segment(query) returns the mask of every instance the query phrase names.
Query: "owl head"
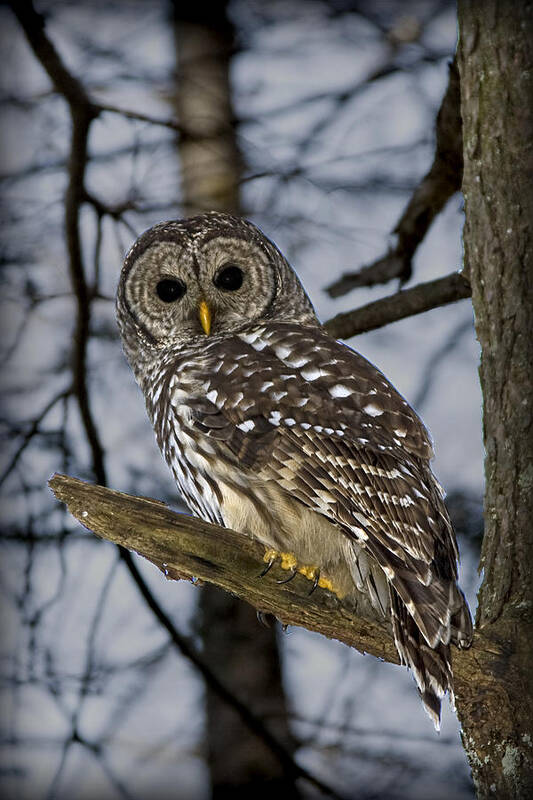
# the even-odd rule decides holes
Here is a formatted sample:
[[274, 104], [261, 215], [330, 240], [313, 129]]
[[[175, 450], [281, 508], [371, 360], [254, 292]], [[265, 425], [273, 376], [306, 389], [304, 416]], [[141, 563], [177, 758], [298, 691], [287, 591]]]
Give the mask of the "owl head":
[[318, 325], [312, 305], [295, 273], [278, 249], [255, 225], [238, 217], [213, 212], [186, 219], [160, 223], [143, 233], [127, 254], [118, 286], [116, 309], [118, 322], [128, 360], [134, 366], [141, 351], [156, 351], [170, 345], [178, 348], [203, 342], [210, 336], [223, 336], [236, 332], [256, 321], [298, 322], [305, 325]]

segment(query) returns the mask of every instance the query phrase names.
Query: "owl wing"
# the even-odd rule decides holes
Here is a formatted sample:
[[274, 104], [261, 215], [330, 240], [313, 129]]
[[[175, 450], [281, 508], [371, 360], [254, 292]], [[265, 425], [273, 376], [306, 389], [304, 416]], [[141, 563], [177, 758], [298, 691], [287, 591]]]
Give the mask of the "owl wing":
[[[428, 465], [433, 450], [426, 430], [413, 410], [379, 370], [355, 352], [328, 337], [322, 330], [286, 324], [251, 329], [224, 343], [224, 355], [214, 346], [211, 376], [194, 414], [198, 427], [221, 443], [239, 468], [248, 471], [253, 480], [275, 481], [288, 495], [331, 520], [380, 565], [391, 587], [391, 609], [399, 653], [424, 683], [424, 666], [415, 659], [422, 645], [431, 649], [446, 648], [450, 641], [466, 645], [471, 635], [471, 622], [464, 598], [457, 586], [457, 546], [440, 488]], [[450, 660], [441, 658], [434, 680], [442, 692], [451, 685]]]

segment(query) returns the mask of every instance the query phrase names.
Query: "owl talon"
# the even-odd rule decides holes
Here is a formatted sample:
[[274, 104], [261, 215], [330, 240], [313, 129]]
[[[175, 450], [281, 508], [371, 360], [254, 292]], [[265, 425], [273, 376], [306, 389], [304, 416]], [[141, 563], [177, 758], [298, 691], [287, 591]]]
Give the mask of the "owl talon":
[[288, 577], [275, 581], [279, 584], [285, 584], [293, 580], [297, 573], [297, 570], [294, 568], [292, 568], [290, 573]]
[[261, 572], [258, 577], [261, 578], [265, 576], [269, 571], [272, 567], [275, 562], [276, 558], [272, 557], [268, 562], [265, 567]]
[[308, 593], [308, 597], [312, 595], [316, 589], [319, 583], [320, 577], [320, 571], [318, 570], [317, 569], [314, 577], [312, 586]]
[[267, 628], [271, 628], [273, 623], [276, 621], [276, 617], [268, 612], [257, 610], [256, 615], [258, 620], [263, 626]]

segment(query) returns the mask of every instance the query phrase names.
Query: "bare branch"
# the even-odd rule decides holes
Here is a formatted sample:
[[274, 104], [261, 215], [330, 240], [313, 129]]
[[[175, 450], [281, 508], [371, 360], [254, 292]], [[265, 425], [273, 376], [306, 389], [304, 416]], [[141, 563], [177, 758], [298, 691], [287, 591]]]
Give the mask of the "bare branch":
[[281, 589], [275, 580], [285, 575], [276, 565], [260, 580], [258, 576], [265, 566], [263, 559], [266, 550], [261, 544], [229, 529], [207, 523], [195, 517], [176, 513], [159, 501], [135, 497], [56, 473], [49, 483], [55, 495], [84, 526], [100, 537], [137, 552], [154, 563], [168, 578], [185, 579], [211, 583], [235, 594], [262, 611], [275, 615], [282, 623], [305, 627], [397, 664], [398, 658], [392, 638], [386, 627], [373, 622], [356, 619], [333, 594], [319, 588], [309, 597], [310, 581], [299, 575]]
[[150, 115], [133, 109], [128, 109], [109, 104], [101, 103], [94, 103], [99, 111], [118, 115], [129, 119], [148, 123], [148, 124], [167, 128], [179, 134], [183, 134], [183, 128], [177, 120]]
[[[173, 512], [160, 501], [132, 496], [89, 484], [68, 476], [57, 474], [48, 482], [55, 495], [84, 526], [98, 536], [135, 551], [155, 564], [170, 579], [184, 579], [211, 583], [238, 596], [259, 610], [273, 615], [286, 625], [300, 626], [338, 640], [364, 653], [368, 653], [391, 663], [400, 663], [391, 634], [385, 623], [356, 616], [354, 609], [331, 593], [319, 588], [309, 597], [309, 581], [300, 575], [282, 587], [276, 582], [284, 573], [276, 565], [260, 580], [260, 574], [265, 565], [265, 550], [262, 545], [241, 533], [207, 523], [197, 518]], [[485, 632], [476, 631], [473, 647], [468, 650], [453, 649], [453, 665], [456, 698], [475, 703], [478, 699], [478, 686], [482, 683], [490, 691], [498, 691], [498, 671], [502, 653], [502, 643], [489, 638]]]
[[38, 415], [32, 420], [31, 425], [22, 437], [21, 441], [18, 447], [4, 471], [0, 477], [0, 488], [15, 468], [20, 458], [33, 439], [39, 432], [39, 427], [43, 420], [59, 401], [68, 397], [71, 393], [71, 387], [56, 395], [49, 401]]
[[434, 219], [454, 193], [461, 189], [463, 167], [459, 80], [457, 65], [455, 59], [450, 65], [448, 86], [437, 116], [436, 127], [436, 149], [433, 163], [429, 171], [416, 188], [393, 233], [397, 235], [397, 245], [378, 260], [356, 272], [346, 273], [338, 280], [325, 289], [331, 297], [341, 296], [358, 287], [377, 285], [399, 277], [402, 283], [410, 279], [412, 272], [412, 259]]
[[54, 45], [45, 32], [45, 21], [43, 16], [36, 11], [31, 0], [10, 0], [9, 4], [18, 20], [36, 57], [48, 74], [57, 92], [63, 96], [71, 107], [79, 107], [84, 108], [92, 106], [89, 96], [80, 81], [71, 73], [66, 68]]
[[402, 291], [347, 312], [341, 313], [324, 323], [324, 327], [328, 333], [336, 338], [345, 339], [386, 325], [404, 318], [416, 315], [430, 310], [471, 296], [471, 286], [462, 273], [454, 272], [442, 278], [420, 284], [410, 289]]
[[[67, 505], [72, 514], [97, 535], [120, 546], [135, 550], [158, 566], [169, 579], [185, 579], [215, 583], [228, 591], [230, 584], [227, 579], [221, 583], [216, 577], [223, 579], [225, 568], [216, 561], [218, 552], [227, 571], [231, 570], [231, 562], [244, 558], [250, 575], [257, 576], [264, 564], [260, 560], [264, 548], [250, 540], [244, 540], [251, 548], [248, 555], [241, 541], [242, 535], [183, 514], [176, 514], [159, 501], [135, 497], [117, 492], [63, 475], [57, 474], [48, 482], [56, 497]], [[147, 604], [167, 631], [173, 642], [200, 672], [210, 688], [234, 708], [248, 728], [268, 746], [289, 774], [306, 780], [328, 796], [339, 797], [333, 790], [294, 761], [291, 755], [256, 715], [223, 684], [187, 638], [179, 634], [170, 619], [159, 605], [141, 577], [140, 589]], [[137, 569], [128, 552], [127, 557], [136, 573]], [[268, 583], [280, 588], [269, 578]]]

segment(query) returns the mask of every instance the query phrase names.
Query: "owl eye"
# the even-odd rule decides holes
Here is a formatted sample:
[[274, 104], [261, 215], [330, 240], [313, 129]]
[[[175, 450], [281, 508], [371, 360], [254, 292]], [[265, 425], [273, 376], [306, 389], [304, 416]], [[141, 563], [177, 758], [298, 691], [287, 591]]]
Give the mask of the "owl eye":
[[186, 293], [186, 286], [181, 280], [166, 278], [158, 281], [156, 288], [156, 292], [159, 298], [166, 303], [171, 303], [180, 299]]
[[234, 265], [227, 265], [220, 270], [213, 279], [214, 285], [218, 288], [227, 291], [233, 291], [237, 290], [242, 286], [243, 280], [243, 273], [241, 269]]

